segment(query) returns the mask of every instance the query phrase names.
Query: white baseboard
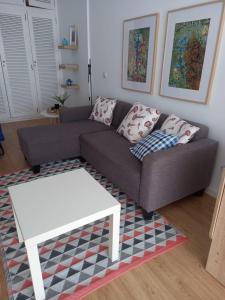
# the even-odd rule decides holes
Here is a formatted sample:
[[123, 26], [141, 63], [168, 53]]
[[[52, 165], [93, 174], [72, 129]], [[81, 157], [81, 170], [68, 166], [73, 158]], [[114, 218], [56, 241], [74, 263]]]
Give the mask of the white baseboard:
[[208, 187], [206, 190], [206, 193], [213, 197], [213, 198], [217, 198], [217, 193], [218, 193], [217, 189], [212, 187]]
[[29, 120], [40, 119], [44, 117], [39, 114], [34, 114], [36, 115], [32, 115], [24, 117], [19, 117], [8, 119], [10, 120], [1, 121], [1, 123], [10, 123], [22, 121], [27, 121]]

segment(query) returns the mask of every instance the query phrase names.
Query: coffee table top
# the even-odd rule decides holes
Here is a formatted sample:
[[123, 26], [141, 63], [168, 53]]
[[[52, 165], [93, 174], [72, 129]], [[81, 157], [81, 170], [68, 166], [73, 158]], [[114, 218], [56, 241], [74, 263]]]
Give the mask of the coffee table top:
[[84, 169], [80, 169], [60, 174], [42, 178], [25, 183], [9, 187], [9, 191], [12, 201], [15, 215], [22, 235], [23, 241], [29, 240], [33, 238], [39, 238], [39, 242], [43, 241], [66, 232], [73, 229], [72, 224], [78, 227], [108, 215], [112, 214], [114, 209], [120, 209], [120, 203]]

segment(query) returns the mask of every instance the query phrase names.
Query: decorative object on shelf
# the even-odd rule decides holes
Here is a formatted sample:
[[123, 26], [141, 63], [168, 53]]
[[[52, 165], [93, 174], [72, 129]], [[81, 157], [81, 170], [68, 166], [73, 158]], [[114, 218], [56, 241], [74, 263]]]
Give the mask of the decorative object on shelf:
[[188, 101], [202, 104], [206, 104], [209, 98], [216, 64], [215, 60], [221, 33], [221, 26], [223, 15], [224, 5], [222, 1], [217, 1], [208, 3], [192, 6], [168, 12], [168, 18], [167, 33], [164, 54], [164, 59], [162, 71], [161, 88], [160, 95]]
[[60, 106], [64, 106], [64, 105], [66, 101], [70, 96], [66, 91], [64, 94], [56, 96], [58, 95], [53, 96], [55, 97], [51, 97], [58, 102], [58, 104], [62, 105]]
[[149, 15], [127, 20], [124, 21], [123, 26], [123, 53], [122, 76], [122, 87], [126, 89], [148, 93], [152, 93], [153, 87], [154, 69], [154, 65], [156, 50], [157, 38], [158, 18], [158, 14]]
[[77, 50], [77, 46], [73, 45], [63, 46], [64, 45], [60, 45], [59, 44], [58, 49], [64, 49], [73, 50]]
[[69, 41], [65, 38], [63, 38], [62, 43], [63, 46], [65, 47], [69, 46]]
[[67, 86], [71, 86], [73, 82], [71, 79], [67, 79], [66, 82]]
[[79, 69], [79, 65], [77, 64], [60, 64], [59, 67], [59, 69], [65, 70], [78, 71]]
[[61, 87], [65, 89], [72, 89], [79, 90], [80, 88], [79, 84], [72, 84], [69, 86], [66, 84], [61, 84]]
[[75, 25], [71, 25], [70, 28], [70, 45], [75, 46], [79, 45], [78, 44], [78, 31], [76, 26]]

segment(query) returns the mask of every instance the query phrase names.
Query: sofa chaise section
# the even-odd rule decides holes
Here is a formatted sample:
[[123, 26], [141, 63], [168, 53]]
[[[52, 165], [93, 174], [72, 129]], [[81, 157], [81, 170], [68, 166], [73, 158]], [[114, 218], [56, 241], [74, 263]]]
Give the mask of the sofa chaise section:
[[[80, 156], [80, 151], [79, 136], [83, 133], [88, 133], [100, 131], [111, 130], [111, 128], [101, 123], [89, 120], [81, 120], [74, 122], [68, 122], [63, 124], [51, 125], [38, 126], [27, 128], [22, 128], [18, 129], [18, 136], [21, 149], [26, 159], [32, 167], [35, 172], [38, 172], [40, 168], [39, 166], [44, 163], [58, 160], [71, 158]], [[65, 118], [68, 116], [66, 114]]]

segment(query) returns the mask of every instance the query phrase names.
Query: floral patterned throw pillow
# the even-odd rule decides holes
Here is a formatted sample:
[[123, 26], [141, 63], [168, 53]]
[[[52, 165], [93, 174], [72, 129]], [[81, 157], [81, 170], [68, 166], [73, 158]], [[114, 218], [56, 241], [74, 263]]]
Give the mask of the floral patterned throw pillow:
[[117, 101], [114, 99], [109, 99], [102, 97], [97, 97], [96, 101], [89, 119], [97, 121], [103, 123], [108, 126], [110, 126], [112, 122], [113, 116], [113, 112]]
[[126, 138], [132, 143], [137, 143], [142, 139], [148, 135], [153, 129], [159, 118], [160, 114], [160, 113], [157, 109], [148, 107], [140, 103], [135, 103], [130, 110], [123, 120], [118, 129], [117, 132], [122, 135]]
[[185, 144], [187, 143], [194, 137], [195, 133], [199, 131], [200, 129], [201, 128], [192, 125], [176, 116], [177, 115], [171, 114], [173, 115], [168, 116], [161, 127], [161, 129], [164, 133], [169, 134], [177, 135], [179, 139], [178, 143], [181, 144]]

